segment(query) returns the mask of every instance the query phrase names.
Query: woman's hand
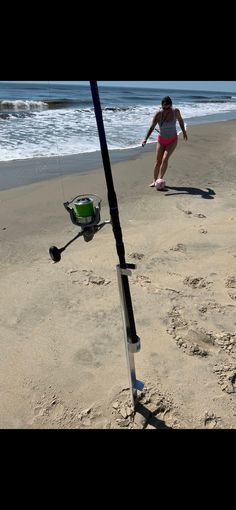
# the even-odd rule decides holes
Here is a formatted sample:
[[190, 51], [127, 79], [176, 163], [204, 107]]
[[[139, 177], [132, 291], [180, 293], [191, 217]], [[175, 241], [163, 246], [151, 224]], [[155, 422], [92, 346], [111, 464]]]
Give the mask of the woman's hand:
[[142, 142], [142, 147], [144, 147], [146, 145], [147, 141], [146, 137]]
[[183, 136], [184, 140], [186, 140], [187, 142], [188, 139], [186, 131], [184, 133], [183, 131]]

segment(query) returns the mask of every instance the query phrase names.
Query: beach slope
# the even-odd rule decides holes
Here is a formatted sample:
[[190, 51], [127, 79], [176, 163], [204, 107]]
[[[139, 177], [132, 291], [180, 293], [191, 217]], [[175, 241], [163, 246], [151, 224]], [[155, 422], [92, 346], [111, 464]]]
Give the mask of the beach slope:
[[[118, 261], [111, 225], [106, 226], [87, 244], [81, 237], [63, 253], [60, 263], [54, 264], [47, 253], [50, 245], [65, 245], [77, 232], [62, 204], [80, 193], [96, 193], [102, 197], [102, 220], [109, 219], [106, 187], [103, 169], [99, 168], [87, 173], [70, 175], [0, 192], [0, 239], [1, 243], [0, 276], [1, 285], [0, 302], [1, 359], [0, 364], [0, 428], [191, 428], [236, 428], [236, 243], [235, 239], [236, 153], [236, 121], [189, 126], [187, 143], [180, 135], [178, 146], [170, 161], [166, 179], [167, 188], [160, 193], [148, 186], [152, 179], [155, 151], [140, 149], [140, 157], [114, 164], [112, 168], [126, 253], [126, 260], [137, 265], [129, 279], [137, 331], [141, 339], [141, 350], [135, 357], [137, 378], [146, 383], [141, 398], [142, 413], [132, 415], [129, 403], [128, 381], [116, 268]], [[50, 157], [47, 163], [50, 172]]]

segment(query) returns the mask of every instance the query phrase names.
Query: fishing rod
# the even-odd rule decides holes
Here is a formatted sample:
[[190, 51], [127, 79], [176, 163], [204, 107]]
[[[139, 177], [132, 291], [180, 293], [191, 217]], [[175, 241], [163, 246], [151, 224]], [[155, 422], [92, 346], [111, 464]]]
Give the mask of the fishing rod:
[[120, 264], [116, 266], [117, 268], [118, 285], [120, 294], [126, 353], [131, 396], [131, 400], [134, 408], [137, 398], [137, 390], [143, 390], [144, 384], [136, 379], [134, 357], [134, 353], [140, 351], [141, 347], [140, 339], [137, 335], [130, 291], [128, 278], [131, 274], [131, 270], [136, 268], [136, 264], [127, 264], [125, 258], [125, 250], [122, 236], [117, 199], [114, 187], [110, 161], [105, 132], [98, 88], [97, 81], [90, 81], [90, 85], [93, 101], [101, 151], [107, 187], [107, 192], [112, 228], [116, 243], [117, 252]]
[[90, 242], [96, 233], [107, 224], [111, 224], [116, 243], [116, 247], [119, 260], [119, 264], [116, 266], [117, 272], [118, 286], [120, 295], [124, 335], [131, 401], [134, 410], [137, 402], [137, 390], [141, 391], [144, 387], [144, 383], [136, 379], [134, 354], [140, 351], [141, 347], [140, 339], [137, 335], [130, 291], [128, 277], [132, 274], [130, 269], [135, 269], [137, 265], [126, 263], [125, 256], [125, 251], [120, 223], [117, 199], [114, 187], [109, 155], [106, 139], [98, 88], [96, 81], [90, 81], [90, 85], [93, 101], [102, 157], [107, 187], [107, 193], [110, 212], [110, 219], [100, 223], [101, 217], [101, 198], [94, 194], [78, 195], [70, 201], [67, 201], [63, 204], [68, 213], [73, 224], [80, 227], [80, 232], [62, 247], [51, 246], [49, 249], [49, 254], [52, 260], [56, 263], [61, 260], [61, 253], [71, 244], [77, 239], [82, 236], [86, 242]]

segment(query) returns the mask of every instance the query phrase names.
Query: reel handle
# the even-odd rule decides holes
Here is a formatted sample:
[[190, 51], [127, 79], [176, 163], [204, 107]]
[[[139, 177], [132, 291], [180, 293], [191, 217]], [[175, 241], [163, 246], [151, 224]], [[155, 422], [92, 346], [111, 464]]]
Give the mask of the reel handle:
[[60, 261], [61, 259], [61, 252], [64, 251], [65, 248], [64, 247], [59, 249], [55, 246], [51, 246], [49, 249], [49, 254], [52, 260], [56, 263]]
[[56, 246], [51, 246], [49, 249], [49, 254], [52, 260], [56, 263], [60, 261], [61, 259], [61, 253], [73, 242], [82, 235], [83, 235], [83, 232], [79, 232], [78, 234], [65, 245], [61, 248], [57, 248]]

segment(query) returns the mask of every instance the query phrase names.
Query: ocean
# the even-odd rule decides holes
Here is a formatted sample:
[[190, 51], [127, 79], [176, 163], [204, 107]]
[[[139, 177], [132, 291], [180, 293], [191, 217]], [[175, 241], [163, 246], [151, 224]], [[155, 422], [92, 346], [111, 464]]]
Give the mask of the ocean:
[[[45, 81], [44, 83], [28, 83], [0, 82], [0, 161], [23, 160], [29, 158], [59, 156], [90, 153], [100, 150], [99, 142], [89, 81], [85, 85], [69, 84], [57, 84]], [[143, 88], [109, 87], [109, 81], [107, 86], [100, 86], [98, 81], [99, 91], [108, 146], [109, 150], [124, 150], [139, 147], [155, 113], [159, 109], [162, 97], [170, 94], [174, 106], [180, 109], [183, 118], [187, 125], [236, 119], [236, 93], [186, 90], [174, 90]], [[156, 141], [156, 131], [149, 139], [149, 143]]]

